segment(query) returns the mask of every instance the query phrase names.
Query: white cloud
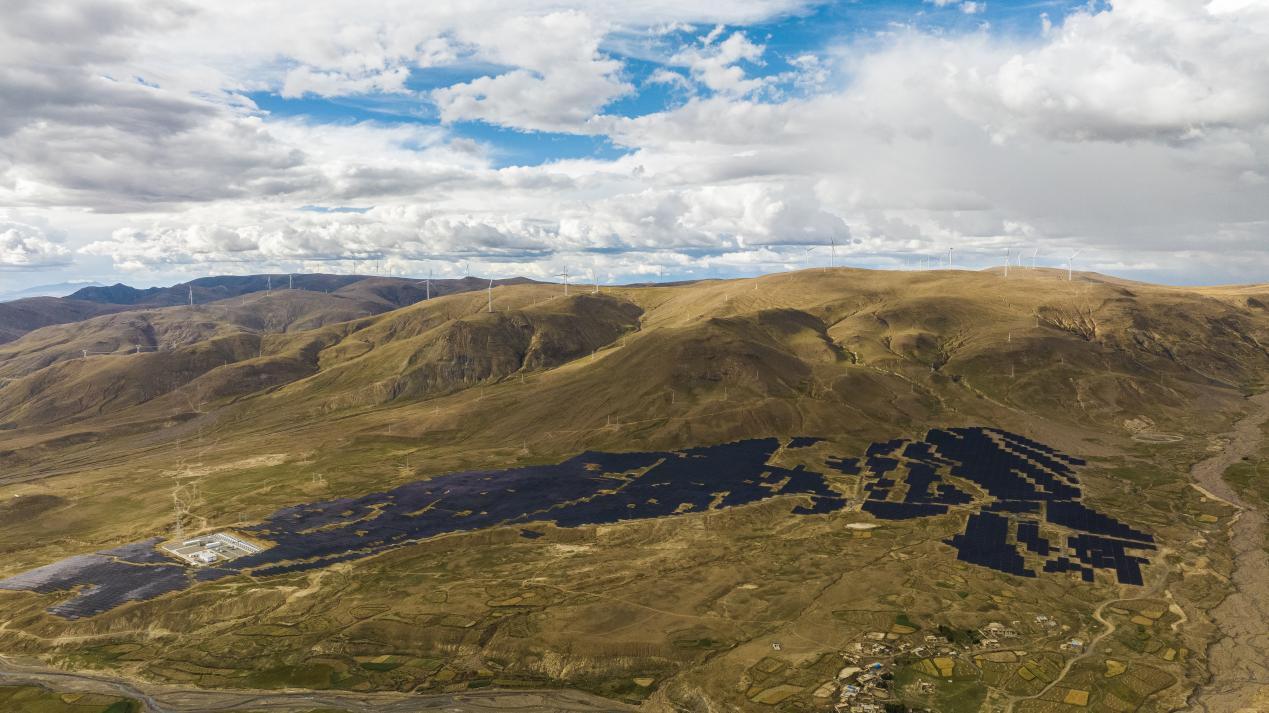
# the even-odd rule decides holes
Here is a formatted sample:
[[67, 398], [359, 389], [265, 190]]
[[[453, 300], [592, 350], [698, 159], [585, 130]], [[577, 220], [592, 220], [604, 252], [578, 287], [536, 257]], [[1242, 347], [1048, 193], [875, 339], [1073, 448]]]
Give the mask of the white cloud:
[[557, 253], [583, 255], [601, 252], [612, 255], [678, 250], [696, 250], [714, 253], [743, 252], [771, 246], [826, 245], [835, 240], [843, 245], [851, 234], [843, 219], [824, 210], [811, 187], [776, 181], [703, 188], [693, 191], [645, 190], [585, 204], [574, 203], [558, 206], [554, 218], [525, 219], [516, 205], [500, 211], [485, 205], [482, 210], [436, 212], [419, 206], [378, 206], [361, 213], [295, 213], [242, 216], [255, 219], [234, 224], [176, 224], [116, 230], [109, 238], [86, 245], [85, 254], [108, 256], [117, 264], [134, 270], [146, 265], [175, 265], [212, 263], [359, 260], [380, 258], [458, 260], [477, 255], [486, 259], [527, 260], [550, 258]]
[[[1111, 11], [1075, 13], [1059, 28], [1053, 28], [1043, 45], [1009, 52], [1007, 48], [980, 46], [960, 62], [936, 49], [936, 57], [916, 56], [940, 62], [943, 89], [961, 108], [1006, 134], [1026, 129], [1069, 139], [1147, 139], [1188, 140], [1220, 127], [1256, 128], [1269, 119], [1269, 52], [1269, 9], [1237, 15], [1212, 11], [1212, 7], [1184, 0], [1119, 0]], [[992, 122], [990, 116], [999, 114], [1004, 120]]]
[[0, 269], [34, 269], [54, 267], [69, 264], [71, 260], [71, 251], [50, 237], [41, 226], [17, 222], [0, 217]]
[[740, 62], [760, 63], [766, 47], [752, 42], [741, 32], [734, 32], [721, 42], [716, 41], [724, 32], [721, 24], [703, 38], [699, 47], [690, 47], [683, 50], [670, 59], [671, 63], [688, 68], [693, 78], [713, 91], [732, 96], [742, 96], [757, 91], [765, 85], [762, 79], [748, 77]]
[[[84, 257], [144, 269], [236, 269], [282, 261], [423, 260], [520, 261], [510, 269], [549, 275], [549, 263], [594, 259], [612, 274], [645, 274], [653, 263], [688, 269], [742, 270], [796, 263], [802, 245], [841, 239], [841, 254], [860, 264], [887, 265], [954, 246], [965, 261], [998, 261], [1005, 245], [1044, 245], [1042, 256], [1084, 246], [1090, 266], [1148, 266], [1182, 276], [1225, 269], [1261, 279], [1269, 268], [1269, 207], [1264, 198], [1269, 148], [1269, 8], [1237, 0], [1127, 0], [1053, 20], [1041, 36], [1022, 40], [982, 31], [926, 33], [904, 27], [826, 50], [781, 56], [745, 24], [798, 8], [794, 3], [514, 3], [473, 0], [382, 7], [350, 0], [205, 4], [197, 9], [168, 0], [82, 3], [71, 13], [20, 0], [0, 27], [0, 202], [65, 226], [96, 210], [97, 230], [58, 240], [25, 231], [6, 238], [6, 251], [30, 265], [67, 261], [67, 248], [88, 243]], [[495, 149], [434, 125], [391, 121], [322, 124], [260, 113], [243, 94], [260, 88], [297, 96], [384, 96], [425, 111], [430, 96], [446, 122], [481, 120], [507, 127], [607, 135], [629, 155], [496, 169]], [[684, 104], [638, 119], [604, 114], [608, 104], [634, 90], [629, 67], [609, 43], [615, 35], [679, 43], [687, 26], [699, 36], [661, 54], [662, 65], [645, 82], [682, 89]], [[415, 68], [453, 64], [479, 76], [419, 95], [406, 82]], [[791, 71], [756, 77], [754, 67], [783, 59]], [[309, 205], [366, 209], [365, 213], [319, 213], [299, 209]], [[985, 3], [941, 0], [934, 4], [964, 11]], [[775, 85], [798, 88], [793, 97], [778, 95]]]
[[292, 69], [287, 73], [280, 92], [283, 97], [292, 98], [311, 94], [325, 97], [338, 96], [376, 92], [389, 93], [405, 91], [405, 83], [409, 76], [409, 68], [401, 66], [354, 76], [336, 72], [322, 72], [306, 66]]
[[476, 57], [516, 68], [496, 76], [488, 76], [433, 91], [432, 95], [445, 121], [478, 119], [515, 128], [553, 131], [575, 130], [611, 101], [634, 88], [620, 77], [622, 64], [600, 52], [599, 43], [607, 31], [603, 24], [578, 11], [552, 13], [538, 17], [513, 17], [490, 27], [472, 27], [459, 36], [474, 46]]

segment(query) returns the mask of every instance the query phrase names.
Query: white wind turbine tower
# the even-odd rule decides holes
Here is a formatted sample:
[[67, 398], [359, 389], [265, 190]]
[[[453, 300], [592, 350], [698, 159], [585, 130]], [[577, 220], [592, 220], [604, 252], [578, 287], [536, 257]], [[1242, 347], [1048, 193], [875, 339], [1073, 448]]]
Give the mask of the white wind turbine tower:
[[271, 294], [271, 275], [266, 275], [267, 287], [267, 294]]
[[1031, 268], [1032, 270], [1036, 269], [1036, 260], [1039, 250], [1038, 245], [1033, 252], [1031, 263]]
[[836, 238], [830, 237], [830, 268], [835, 268], [835, 248], [836, 244], [835, 239]]
[[425, 283], [426, 295], [425, 299], [430, 301], [430, 284], [432, 277], [432, 270], [433, 269], [429, 268], [428, 277]]
[[953, 247], [949, 247], [947, 251], [947, 268], [949, 271], [952, 267], [952, 253], [954, 249]]
[[492, 313], [492, 291], [494, 280], [490, 279], [488, 284], [487, 291], [487, 312]]
[[1006, 253], [1006, 259], [1004, 269], [1004, 276], [1006, 279], [1009, 275], [1010, 262], [1012, 255], [1012, 248], [1007, 246]]
[[1082, 251], [1082, 249], [1074, 251], [1069, 257], [1068, 260], [1068, 282], [1073, 281], [1073, 261]]
[[555, 275], [557, 277], [562, 277], [564, 280], [564, 295], [568, 297], [569, 279], [570, 276], [568, 272], [567, 264], [565, 264], [562, 272]]
[[288, 274], [288, 290], [292, 290], [293, 288], [293, 274]]
[[599, 282], [596, 269], [592, 266], [591, 270], [594, 286], [593, 293], [598, 295], [599, 291]]
[[189, 306], [194, 306], [194, 298], [192, 288], [192, 283], [189, 287], [188, 298], [189, 302]]

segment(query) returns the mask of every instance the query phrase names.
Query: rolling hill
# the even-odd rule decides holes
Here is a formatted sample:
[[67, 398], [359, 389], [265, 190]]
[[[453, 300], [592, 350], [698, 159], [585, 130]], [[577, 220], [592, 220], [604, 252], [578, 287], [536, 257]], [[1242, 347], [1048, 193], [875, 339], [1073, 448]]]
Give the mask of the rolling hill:
[[0, 303], [0, 345], [12, 341], [33, 330], [48, 326], [79, 321], [98, 315], [120, 310], [119, 306], [102, 304], [94, 302], [64, 298], [46, 297], [33, 297]]
[[[306, 274], [278, 275], [219, 276], [202, 278], [170, 286], [140, 289], [119, 283], [111, 286], [94, 285], [81, 288], [66, 297], [29, 297], [0, 303], [0, 344], [15, 340], [28, 332], [46, 326], [78, 322], [97, 315], [133, 310], [153, 310], [167, 307], [188, 306], [191, 295], [197, 305], [261, 294], [280, 294], [294, 290], [310, 293], [334, 294], [354, 302], [360, 307], [381, 311], [409, 305], [429, 297], [487, 288], [489, 280], [473, 277], [427, 280], [357, 275]], [[522, 284], [532, 281], [522, 278], [495, 280], [494, 284]], [[353, 318], [347, 303], [335, 302], [345, 310], [336, 316], [346, 320]]]
[[[46, 611], [62, 594], [0, 591], [11, 625], [0, 632], [0, 646], [57, 662], [73, 660], [147, 679], [228, 688], [307, 687], [444, 692], [451, 686], [571, 686], [654, 710], [766, 709], [788, 699], [804, 710], [823, 709], [843, 658], [870, 661], [854, 645], [880, 641], [893, 651], [882, 659], [905, 701], [970, 711], [986, 701], [1023, 710], [1052, 691], [1077, 690], [1108, 710], [1168, 710], [1201, 682], [1213, 625], [1209, 613], [1226, 590], [1233, 557], [1220, 535], [1233, 510], [1189, 485], [1187, 469], [1213, 451], [1269, 375], [1269, 286], [1177, 288], [1053, 270], [892, 272], [834, 269], [775, 274], [753, 279], [619, 287], [565, 294], [560, 286], [510, 280], [485, 294], [473, 279], [422, 302], [415, 283], [368, 277], [333, 289], [258, 291], [199, 305], [136, 308], [36, 330], [0, 348], [0, 499], [53, 535], [35, 540], [17, 517], [0, 518], [0, 579], [59, 560], [170, 536], [176, 521], [189, 531], [264, 531], [289, 517], [317, 517], [310, 536], [330, 531], [338, 514], [373, 530], [389, 510], [385, 493], [405, 493], [440, 476], [485, 478], [466, 510], [422, 502], [407, 514], [452, 523], [516, 505], [515, 488], [485, 501], [500, 478], [546, 477], [605, 478], [593, 491], [571, 496], [503, 527], [443, 527], [445, 534], [307, 567], [299, 555], [278, 572], [233, 574], [68, 622]], [[973, 563], [969, 523], [1005, 519], [964, 505], [991, 501], [972, 463], [956, 465], [946, 438], [1010, 438], [1050, 494], [1079, 479], [1084, 527], [1118, 523], [1147, 547], [1143, 585], [1062, 567], [1029, 579]], [[567, 522], [560, 513], [633, 488], [648, 468], [687, 467], [710, 462], [709, 479], [743, 473], [708, 506], [668, 507], [669, 488], [621, 506], [673, 514]], [[885, 465], [893, 449], [944, 474], [943, 494], [959, 489], [937, 517], [886, 520], [859, 508], [871, 487], [917, 493], [916, 475], [886, 486]], [[707, 449], [777, 442], [766, 472]], [[1023, 632], [998, 651], [970, 643], [989, 622], [1012, 621]], [[913, 651], [929, 634], [953, 649], [948, 667]], [[1036, 532], [1072, 551], [1092, 546], [1078, 534], [1066, 545], [1046, 519]], [[1068, 642], [1104, 634], [1106, 648], [1083, 658]], [[628, 458], [639, 467], [616, 473], [594, 464]], [[756, 488], [771, 491], [728, 507], [729, 499]], [[780, 496], [810, 473], [824, 481]], [[850, 507], [818, 509], [829, 494]], [[1107, 632], [1091, 612], [1120, 622]], [[943, 442], [938, 458], [919, 454]]]

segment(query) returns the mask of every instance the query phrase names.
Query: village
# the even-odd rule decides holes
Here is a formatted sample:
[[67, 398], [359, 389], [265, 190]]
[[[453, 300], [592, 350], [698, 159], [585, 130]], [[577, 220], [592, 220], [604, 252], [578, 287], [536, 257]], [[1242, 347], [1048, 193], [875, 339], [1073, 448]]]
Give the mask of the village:
[[[918, 639], [905, 627], [898, 625], [888, 632], [874, 631], [866, 634], [863, 641], [852, 643], [842, 655], [845, 666], [837, 673], [836, 680], [824, 683], [813, 694], [817, 700], [836, 699], [831, 708], [838, 713], [894, 713], [925, 710], [910, 707], [896, 701], [893, 688], [897, 668], [908, 666], [927, 676], [917, 682], [917, 693], [923, 696], [933, 695], [937, 686], [933, 679], [951, 679], [958, 659], [977, 659], [1003, 649], [1015, 656], [1026, 652], [1015, 651], [1007, 645], [1020, 639], [1021, 620], [1009, 623], [991, 622], [976, 630], [958, 630], [940, 625], [938, 634], [927, 634]], [[1051, 635], [1070, 628], [1041, 613], [1033, 618], [1034, 627]], [[1071, 637], [1059, 647], [1065, 652], [1078, 653], [1083, 651], [1084, 641]]]

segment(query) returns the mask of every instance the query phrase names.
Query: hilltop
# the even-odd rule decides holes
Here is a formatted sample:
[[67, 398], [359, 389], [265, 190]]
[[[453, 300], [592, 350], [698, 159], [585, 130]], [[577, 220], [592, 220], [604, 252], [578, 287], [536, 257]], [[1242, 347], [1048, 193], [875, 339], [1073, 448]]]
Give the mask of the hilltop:
[[[428, 297], [486, 288], [489, 280], [472, 277], [430, 280], [376, 276], [303, 273], [205, 277], [165, 287], [136, 288], [120, 283], [111, 286], [93, 285], [80, 288], [65, 297], [38, 296], [0, 302], [0, 344], [15, 340], [28, 332], [46, 326], [78, 322], [97, 315], [133, 310], [150, 310], [178, 306], [188, 306], [192, 297], [196, 306], [254, 295], [280, 293], [294, 290], [334, 295], [362, 304], [364, 314], [370, 314], [413, 304]], [[495, 280], [494, 284], [520, 284], [531, 282], [523, 277], [509, 280]], [[345, 310], [334, 321], [350, 319], [354, 316]]]

